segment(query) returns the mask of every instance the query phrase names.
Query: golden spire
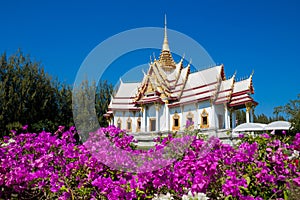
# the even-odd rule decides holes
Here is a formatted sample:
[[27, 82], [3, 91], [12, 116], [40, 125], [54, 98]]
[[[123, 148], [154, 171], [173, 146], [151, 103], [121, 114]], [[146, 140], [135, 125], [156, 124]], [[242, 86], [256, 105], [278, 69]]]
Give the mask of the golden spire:
[[159, 60], [162, 65], [163, 68], [167, 70], [171, 70], [176, 68], [175, 63], [170, 52], [169, 43], [168, 45], [167, 28], [167, 19], [165, 14], [165, 18], [164, 35], [164, 39], [162, 47], [162, 52], [161, 50], [160, 58]]
[[165, 17], [164, 32], [164, 40], [162, 48], [162, 50], [170, 51], [169, 44], [168, 44], [167, 29], [167, 18], [165, 13]]

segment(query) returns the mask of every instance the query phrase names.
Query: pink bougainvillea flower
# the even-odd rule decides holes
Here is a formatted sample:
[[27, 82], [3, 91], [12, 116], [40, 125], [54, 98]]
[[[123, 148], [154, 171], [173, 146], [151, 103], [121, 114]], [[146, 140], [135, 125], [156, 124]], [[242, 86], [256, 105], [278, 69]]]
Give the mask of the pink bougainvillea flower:
[[[265, 133], [264, 132], [261, 136], [267, 139], [268, 139], [272, 138], [268, 135], [270, 134]], [[272, 134], [272, 133], [271, 132], [271, 134]]]
[[299, 188], [300, 186], [300, 177], [295, 178], [293, 180], [294, 184], [296, 184]]
[[12, 130], [11, 131], [12, 135], [15, 135], [17, 132], [18, 131]]
[[62, 132], [65, 128], [65, 126], [61, 126], [61, 124], [58, 128], [58, 131]]
[[[11, 199], [12, 194], [34, 194], [37, 188], [47, 195], [53, 195], [60, 199], [81, 198], [80, 194], [84, 193], [92, 199], [106, 198], [111, 199], [144, 199], [169, 193], [176, 199], [180, 199], [190, 191], [195, 195], [201, 193], [205, 194], [209, 199], [230, 196], [236, 199], [247, 200], [262, 200], [271, 196], [263, 196], [267, 194], [274, 195], [274, 199], [282, 199], [284, 195], [282, 190], [288, 187], [289, 180], [293, 180], [294, 184], [300, 186], [300, 176], [298, 163], [300, 146], [300, 134], [296, 134], [295, 138], [288, 144], [268, 134], [249, 139], [247, 135], [243, 138], [239, 138], [240, 142], [236, 147], [224, 144], [218, 139], [208, 141], [194, 137], [193, 141], [182, 156], [173, 163], [158, 170], [141, 173], [135, 173], [116, 170], [102, 163], [95, 155], [108, 160], [108, 164], [121, 163], [129, 167], [136, 161], [129, 156], [114, 155], [113, 160], [108, 159], [107, 153], [114, 149], [109, 147], [101, 138], [106, 136], [111, 144], [117, 147], [141, 156], [156, 152], [158, 156], [161, 148], [167, 153], [174, 154], [173, 148], [164, 148], [172, 141], [179, 141], [173, 144], [181, 144], [184, 138], [174, 138], [170, 133], [168, 136], [155, 139], [156, 146], [149, 150], [135, 150], [134, 137], [115, 127], [111, 126], [91, 132], [85, 144], [90, 144], [90, 150], [85, 149], [89, 145], [76, 145], [74, 138], [75, 126], [66, 131], [64, 126], [60, 126], [57, 132], [61, 134], [61, 138], [45, 131], [36, 134], [28, 133], [4, 137], [0, 144], [0, 199]], [[155, 156], [148, 160], [144, 160], [137, 164], [144, 165], [146, 169], [163, 164], [164, 160]], [[295, 156], [289, 159], [286, 152], [294, 152]], [[107, 151], [102, 151], [104, 145]], [[255, 192], [256, 196], [250, 196]]]
[[24, 125], [22, 128], [23, 130], [27, 130], [28, 129], [28, 125]]

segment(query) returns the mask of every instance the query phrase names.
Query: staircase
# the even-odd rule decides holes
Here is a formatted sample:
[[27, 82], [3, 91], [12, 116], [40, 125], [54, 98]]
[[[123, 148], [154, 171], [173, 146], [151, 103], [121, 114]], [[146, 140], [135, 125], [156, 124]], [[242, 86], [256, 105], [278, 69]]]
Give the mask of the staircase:
[[[153, 147], [154, 147], [155, 143], [153, 140], [158, 137], [165, 137], [172, 132], [168, 131], [155, 131], [153, 132], [147, 132], [131, 133], [138, 142], [136, 145], [137, 145], [138, 149], [149, 149]], [[223, 129], [219, 130], [211, 129], [199, 129], [199, 133], [202, 134], [206, 135], [209, 137], [218, 137], [223, 143], [233, 145], [238, 141], [238, 137], [233, 137], [231, 133], [231, 129]], [[177, 132], [177, 134], [183, 133], [181, 132]]]

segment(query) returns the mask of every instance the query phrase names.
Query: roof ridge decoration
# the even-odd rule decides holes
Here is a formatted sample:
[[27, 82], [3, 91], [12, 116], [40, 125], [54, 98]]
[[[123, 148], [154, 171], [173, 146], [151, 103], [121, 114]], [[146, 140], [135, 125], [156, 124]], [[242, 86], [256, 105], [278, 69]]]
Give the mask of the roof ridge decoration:
[[216, 78], [217, 80], [217, 84], [215, 86], [215, 92], [213, 93], [212, 100], [214, 103], [217, 100], [219, 92], [220, 92], [221, 86], [222, 81], [226, 81], [224, 79], [225, 76], [224, 67], [222, 63], [220, 71]]
[[224, 82], [226, 79], [225, 70], [224, 69], [224, 65], [223, 64], [219, 65], [221, 66], [221, 77]]
[[183, 91], [186, 85], [188, 77], [190, 73], [190, 62], [187, 67], [187, 71], [185, 77], [184, 76], [185, 80], [184, 78], [183, 82], [184, 80], [183, 85], [181, 88], [181, 90], [178, 96], [178, 98], [182, 98], [181, 97], [183, 93]]
[[162, 78], [162, 81], [159, 81], [163, 84], [166, 85], [166, 86], [169, 90], [170, 86], [166, 80], [167, 78], [164, 73], [160, 68], [160, 67], [157, 66], [156, 63], [150, 67], [152, 67], [152, 68], [156, 70], [153, 70], [155, 74], [157, 70], [157, 74]]
[[178, 62], [175, 70], [176, 70], [175, 78], [176, 80], [174, 84], [174, 87], [176, 87], [176, 83], [177, 85], [178, 81], [180, 78], [180, 77], [183, 67], [183, 65], [184, 55], [179, 62]]
[[235, 83], [235, 79], [236, 75], [237, 72], [235, 71], [231, 78], [232, 80], [231, 90], [228, 95], [227, 97], [227, 101], [230, 102], [232, 98], [233, 91]]
[[254, 90], [252, 78], [254, 73], [254, 69], [249, 77], [250, 81], [250, 83], [249, 87], [248, 87], [252, 95], [253, 93], [254, 95]]
[[184, 67], [183, 65], [184, 55], [183, 56], [181, 59], [176, 65], [174, 70], [176, 71], [174, 71], [175, 75], [175, 83], [174, 81], [172, 85], [173, 89], [175, 89], [178, 82], [181, 76], [182, 70]]

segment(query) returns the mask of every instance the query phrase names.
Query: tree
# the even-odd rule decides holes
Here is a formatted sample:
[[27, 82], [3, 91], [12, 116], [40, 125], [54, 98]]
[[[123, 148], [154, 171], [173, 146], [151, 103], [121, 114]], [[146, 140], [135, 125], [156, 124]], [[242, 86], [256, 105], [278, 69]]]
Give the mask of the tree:
[[279, 120], [279, 116], [280, 118], [279, 114], [283, 112], [283, 107], [281, 106], [276, 106], [278, 107], [274, 107], [273, 115], [274, 113], [275, 115], [275, 120]]
[[113, 86], [105, 81], [100, 81], [100, 82], [97, 88], [95, 82], [90, 83], [85, 79], [79, 86], [75, 86], [73, 90], [73, 112], [74, 116], [75, 124], [78, 130], [80, 130], [80, 134], [83, 140], [84, 140], [88, 137], [88, 133], [98, 128], [99, 126], [104, 127], [108, 125], [107, 121], [103, 116], [107, 111], [110, 101], [113, 90]]
[[246, 122], [246, 112], [243, 110], [237, 110], [236, 112], [236, 116], [237, 124], [235, 125], [238, 125]]
[[[285, 114], [289, 120], [292, 124], [293, 129], [291, 130], [294, 132], [300, 132], [300, 94], [298, 94], [297, 99], [293, 100], [290, 100], [286, 105], [282, 106], [281, 106], [274, 108], [274, 113], [278, 113], [277, 112]], [[278, 109], [279, 108], [281, 109]]]
[[112, 92], [113, 94], [113, 88], [112, 84], [108, 84], [106, 80], [100, 82], [97, 88], [96, 95], [96, 110], [99, 122], [101, 127], [109, 125], [108, 124], [106, 118], [102, 116], [107, 112], [107, 111], [109, 103], [110, 103]]
[[[73, 108], [77, 112], [81, 113], [79, 117], [85, 127], [95, 127], [96, 123], [101, 126], [106, 126], [107, 122], [103, 115], [107, 110], [113, 90], [113, 86], [105, 81], [101, 81], [96, 90], [96, 84], [89, 85], [89, 82], [83, 82], [79, 88], [75, 88], [75, 92], [76, 98], [83, 107], [79, 111], [77, 107], [72, 107], [73, 100], [72, 87], [65, 83], [61, 83], [56, 79], [52, 79], [44, 70], [41, 63], [32, 61], [30, 56], [24, 56], [22, 52], [19, 50], [8, 58], [4, 52], [0, 58], [0, 134], [5, 135], [9, 134], [10, 130], [21, 130], [23, 125], [29, 125], [29, 131], [37, 132], [44, 130], [53, 132], [57, 130], [58, 126], [61, 125], [69, 127], [74, 125], [73, 116]], [[91, 112], [93, 112], [93, 119], [86, 119], [91, 116]], [[88, 120], [90, 124], [85, 124]], [[87, 94], [86, 98], [83, 97]], [[87, 131], [93, 129], [87, 129]]]
[[255, 118], [257, 119], [253, 122], [259, 123], [268, 124], [269, 122], [269, 118], [264, 114], [260, 114]]
[[2, 135], [7, 135], [11, 129], [21, 129], [22, 125], [29, 124], [30, 131], [39, 131], [43, 129], [54, 132], [61, 123], [69, 125], [72, 120], [71, 109], [71, 91], [70, 87], [57, 81], [53, 81], [51, 77], [46, 73], [40, 63], [32, 61], [29, 56], [24, 56], [22, 52], [19, 50], [8, 58], [5, 53], [1, 55], [0, 60], [0, 131]]

